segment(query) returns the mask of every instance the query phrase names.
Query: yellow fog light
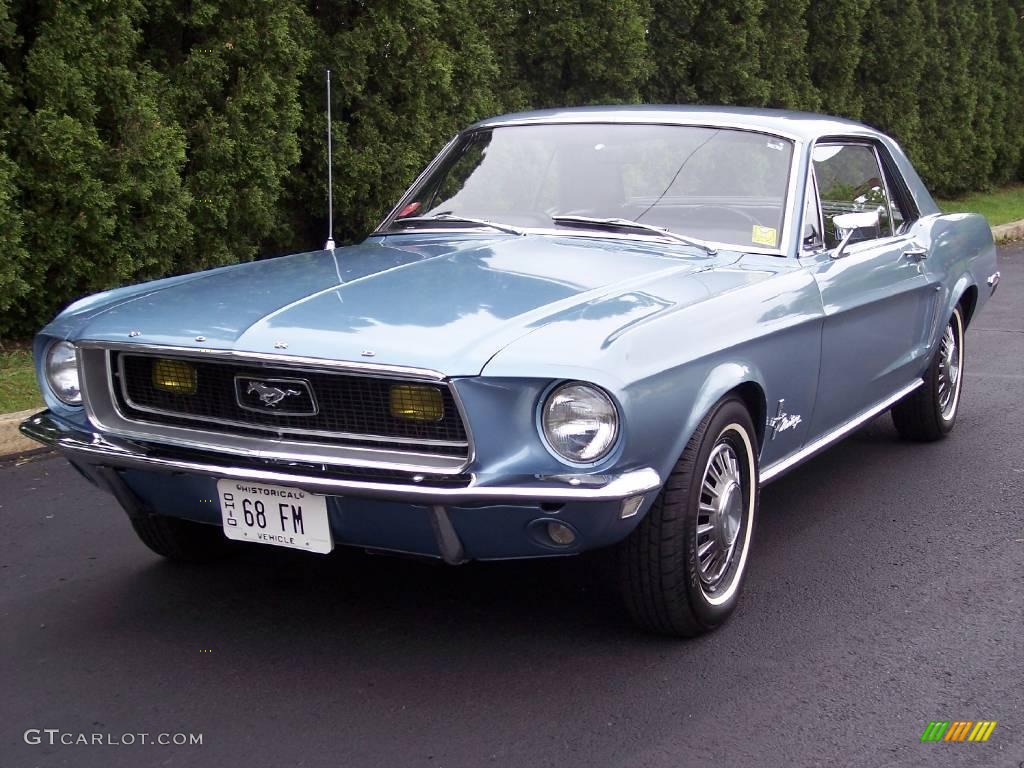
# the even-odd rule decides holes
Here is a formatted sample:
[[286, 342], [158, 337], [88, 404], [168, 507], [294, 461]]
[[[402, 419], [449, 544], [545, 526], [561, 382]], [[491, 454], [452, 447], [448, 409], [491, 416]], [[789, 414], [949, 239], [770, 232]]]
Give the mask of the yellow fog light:
[[444, 415], [444, 407], [441, 391], [435, 387], [420, 385], [402, 385], [392, 385], [390, 392], [390, 412], [392, 417], [407, 420], [427, 422], [436, 422], [441, 421]]
[[190, 364], [181, 360], [158, 359], [153, 362], [152, 371], [152, 384], [156, 389], [176, 394], [195, 394], [197, 387], [197, 378], [196, 369]]

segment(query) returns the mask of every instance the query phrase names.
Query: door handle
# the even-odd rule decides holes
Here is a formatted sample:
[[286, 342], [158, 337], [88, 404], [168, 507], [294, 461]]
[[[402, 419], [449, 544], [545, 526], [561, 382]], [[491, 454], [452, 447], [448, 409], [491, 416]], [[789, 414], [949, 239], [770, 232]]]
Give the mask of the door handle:
[[911, 246], [903, 252], [902, 257], [903, 258], [909, 261], [917, 263], [924, 261], [928, 256], [928, 250], [918, 246]]

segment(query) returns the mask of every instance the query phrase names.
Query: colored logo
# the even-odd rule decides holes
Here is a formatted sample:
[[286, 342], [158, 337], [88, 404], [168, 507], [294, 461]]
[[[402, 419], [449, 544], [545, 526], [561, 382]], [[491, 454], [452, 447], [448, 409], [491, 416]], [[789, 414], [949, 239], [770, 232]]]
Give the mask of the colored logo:
[[988, 740], [997, 724], [997, 721], [986, 721], [930, 721], [921, 737], [920, 742], [936, 742], [940, 741], [959, 742], [967, 741], [974, 742], [983, 742]]

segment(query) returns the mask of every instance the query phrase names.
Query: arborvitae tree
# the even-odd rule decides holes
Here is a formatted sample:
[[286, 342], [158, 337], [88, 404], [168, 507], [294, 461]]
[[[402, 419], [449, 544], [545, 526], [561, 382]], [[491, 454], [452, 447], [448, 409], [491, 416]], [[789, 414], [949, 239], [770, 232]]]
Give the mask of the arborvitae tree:
[[494, 58], [470, 0], [387, 0], [366, 5], [348, 0], [326, 0], [317, 5], [315, 19], [319, 33], [314, 43], [315, 53], [303, 86], [302, 168], [291, 184], [289, 200], [299, 242], [311, 248], [323, 242], [326, 204], [326, 172], [324, 68], [332, 69], [334, 131], [335, 237], [339, 242], [364, 237], [380, 220], [399, 195], [444, 143], [469, 122], [500, 111], [493, 84], [497, 74]]
[[653, 69], [645, 88], [645, 97], [647, 101], [659, 103], [689, 103], [698, 101], [698, 94], [694, 80], [693, 67], [700, 48], [692, 36], [695, 21], [703, 5], [703, 0], [652, 0], [652, 14], [649, 26], [649, 37]]
[[1024, 123], [1024, 4], [1018, 0], [995, 0], [994, 15], [997, 32], [996, 43], [996, 73], [993, 80], [994, 101], [991, 122], [994, 152], [992, 183], [998, 185], [1024, 177], [1024, 131], [1021, 127]]
[[77, 3], [58, 3], [41, 23], [25, 61], [24, 91], [28, 113], [18, 134], [19, 187], [23, 190], [25, 241], [32, 255], [25, 277], [33, 286], [31, 307], [16, 307], [12, 322], [22, 323], [51, 315], [56, 306], [77, 296], [131, 280], [162, 275], [173, 268], [173, 253], [189, 240], [188, 197], [180, 185], [185, 140], [167, 100], [167, 84], [139, 55], [140, 36], [136, 26], [144, 10], [136, 0], [85, 0]]
[[857, 83], [856, 74], [862, 51], [862, 29], [864, 17], [870, 6], [862, 0], [815, 0], [808, 9], [807, 20], [809, 37], [808, 54], [812, 81], [820, 94], [820, 109], [825, 113], [859, 119], [862, 109], [862, 98]]
[[771, 96], [769, 86], [763, 75], [765, 63], [765, 32], [760, 22], [765, 5], [763, 0], [704, 0], [685, 2], [673, 0], [654, 0], [650, 34], [655, 70], [648, 89], [649, 97], [659, 101], [678, 102], [700, 101], [706, 103], [736, 104], [757, 106], [766, 104]]
[[809, 110], [817, 110], [820, 99], [816, 88], [811, 80], [808, 53], [809, 38], [807, 24], [807, 15], [812, 0], [773, 0], [766, 4], [762, 17], [762, 25], [765, 31], [762, 77], [769, 87], [767, 101], [770, 106]]
[[523, 81], [526, 102], [534, 107], [567, 106], [601, 103], [634, 102], [639, 99], [641, 87], [649, 75], [650, 63], [646, 32], [652, 14], [647, 0], [584, 0], [577, 2], [550, 2], [546, 0], [530, 0], [515, 5], [518, 16], [509, 45], [515, 46], [514, 69], [505, 73], [505, 80]]
[[0, 335], [28, 334], [70, 298], [110, 285], [319, 245], [325, 236], [326, 208], [323, 69], [333, 69], [336, 240], [359, 239], [374, 226], [420, 169], [457, 130], [483, 116], [526, 108], [608, 102], [694, 102], [798, 107], [862, 119], [897, 136], [934, 192], [948, 195], [1024, 177], [1024, 0], [867, 0], [553, 0], [316, 0], [0, 0]]
[[920, 101], [921, 121], [921, 139], [915, 155], [919, 171], [933, 192], [944, 195], [953, 195], [969, 190], [966, 172], [972, 161], [970, 154], [972, 140], [969, 135], [977, 103], [977, 95], [974, 91], [975, 84], [970, 74], [970, 59], [972, 55], [969, 44], [975, 37], [976, 11], [963, 3], [949, 4], [933, 0], [922, 2], [925, 20], [925, 29], [928, 36]]
[[[969, 164], [964, 170], [966, 189], [982, 189], [990, 186], [994, 175], [993, 166], [996, 156], [996, 144], [995, 135], [998, 129], [993, 123], [996, 115], [1000, 72], [998, 41], [998, 33], [992, 0], [974, 0], [975, 20], [972, 37], [967, 43], [971, 52], [969, 60], [969, 74], [976, 97], [974, 110], [969, 119], [967, 153]], [[1002, 104], [998, 109], [1002, 113]]]
[[920, 130], [920, 118], [918, 110], [924, 65], [926, 40], [921, 33], [924, 23], [924, 16], [917, 0], [876, 0], [870, 6], [863, 24], [861, 46], [862, 52], [857, 71], [857, 89], [862, 97], [863, 108], [861, 119], [890, 134], [913, 153], [916, 149]]
[[4, 2], [0, 4], [0, 255], [0, 340], [10, 331], [11, 309], [27, 291], [29, 287], [22, 274], [28, 256], [22, 242], [23, 229], [16, 183], [17, 165], [9, 158], [7, 142], [14, 118], [21, 111], [16, 109], [14, 94], [4, 62], [13, 50], [15, 42], [14, 25], [8, 14], [8, 3]]
[[292, 0], [268, 0], [254, 3], [243, 0], [167, 0], [154, 4], [146, 35], [152, 59], [172, 82], [176, 117], [185, 128], [189, 148], [185, 179], [192, 198], [189, 216], [195, 231], [193, 246], [181, 254], [175, 266], [179, 272], [256, 257], [261, 241], [275, 233], [283, 222], [282, 195], [286, 179], [299, 161], [298, 131], [302, 120], [299, 97], [300, 77], [308, 63], [311, 26], [302, 7]]

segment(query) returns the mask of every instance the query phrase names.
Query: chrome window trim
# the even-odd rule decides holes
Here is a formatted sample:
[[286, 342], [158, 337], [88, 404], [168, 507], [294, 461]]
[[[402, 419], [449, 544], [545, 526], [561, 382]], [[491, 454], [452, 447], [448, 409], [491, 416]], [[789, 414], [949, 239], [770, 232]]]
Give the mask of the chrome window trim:
[[[397, 436], [384, 436], [360, 433], [337, 432], [311, 429], [275, 427], [271, 425], [249, 423], [214, 417], [208, 417], [138, 405], [128, 396], [122, 362], [123, 355], [117, 360], [121, 395], [131, 408], [142, 412], [168, 416], [201, 423], [208, 422], [257, 431], [267, 432], [270, 439], [283, 439], [300, 435], [341, 438], [369, 442], [393, 443], [397, 445], [411, 445], [461, 448], [469, 445], [468, 441], [447, 441], [427, 438], [423, 439]], [[165, 426], [157, 422], [149, 422], [141, 419], [133, 418], [122, 411], [115, 397], [113, 407], [123, 419], [135, 423]], [[239, 402], [239, 407], [259, 413], [271, 413], [246, 407]], [[316, 414], [289, 414], [281, 410], [280, 415], [298, 415], [303, 416]], [[312, 394], [312, 388], [308, 381], [302, 380], [308, 386]], [[268, 377], [268, 381], [285, 380]], [[111, 365], [108, 352], [106, 365]], [[209, 434], [223, 434], [210, 430]], [[454, 389], [448, 385], [449, 392]], [[463, 425], [465, 430], [465, 421], [463, 417]]]
[[812, 160], [808, 160], [808, 171], [805, 184], [805, 195], [809, 186], [814, 199], [814, 208], [817, 214], [818, 229], [821, 240], [821, 247], [813, 249], [804, 248], [803, 233], [806, 217], [807, 202], [805, 198], [801, 211], [799, 230], [798, 253], [800, 257], [811, 256], [826, 251], [824, 236], [824, 222], [817, 182]]
[[893, 195], [885, 165], [881, 156], [877, 143], [872, 143], [883, 186], [885, 190], [889, 212], [890, 227], [892, 232], [892, 236], [897, 236], [901, 233], [899, 233], [895, 224]]
[[[354, 445], [346, 445], [299, 442], [272, 436], [248, 436], [183, 427], [150, 424], [126, 419], [117, 410], [109, 359], [110, 352], [116, 350], [147, 351], [206, 358], [221, 352], [214, 350], [192, 350], [175, 346], [113, 343], [86, 341], [77, 343], [81, 351], [80, 366], [84, 408], [91, 424], [102, 433], [187, 449], [192, 449], [252, 458], [313, 463], [335, 466], [386, 469], [437, 474], [461, 474], [475, 461], [475, 447], [469, 422], [459, 392], [451, 381], [447, 382], [467, 434], [467, 453], [458, 456]], [[258, 360], [274, 364], [283, 360], [300, 365], [302, 360], [312, 360], [326, 371], [348, 370], [348, 363], [334, 363], [318, 359], [225, 351], [224, 358]], [[353, 372], [364, 375], [381, 375], [385, 369], [395, 378], [408, 380], [407, 371], [423, 371], [395, 366], [372, 365], [373, 373], [367, 372], [367, 366], [357, 365]], [[433, 376], [421, 376], [423, 380], [440, 381]]]
[[[828, 136], [817, 139], [810, 147], [808, 162], [809, 172], [814, 173], [814, 162], [813, 158], [814, 150], [820, 146], [861, 146], [870, 149], [873, 154], [887, 198], [891, 234], [851, 244], [847, 252], [852, 253], [857, 252], [855, 248], [866, 243], [877, 244], [895, 240], [905, 237], [907, 233], [897, 233], [892, 214], [892, 198], [885, 167], [880, 156], [878, 144], [871, 137], [861, 136], [844, 137], [840, 136]], [[821, 218], [823, 241], [824, 239], [824, 215], [819, 192], [818, 197], [818, 205]], [[801, 255], [814, 255], [822, 251], [801, 251]], [[825, 248], [825, 252], [831, 252], [835, 248]], [[817, 184], [815, 175], [815, 186], [817, 191]]]

